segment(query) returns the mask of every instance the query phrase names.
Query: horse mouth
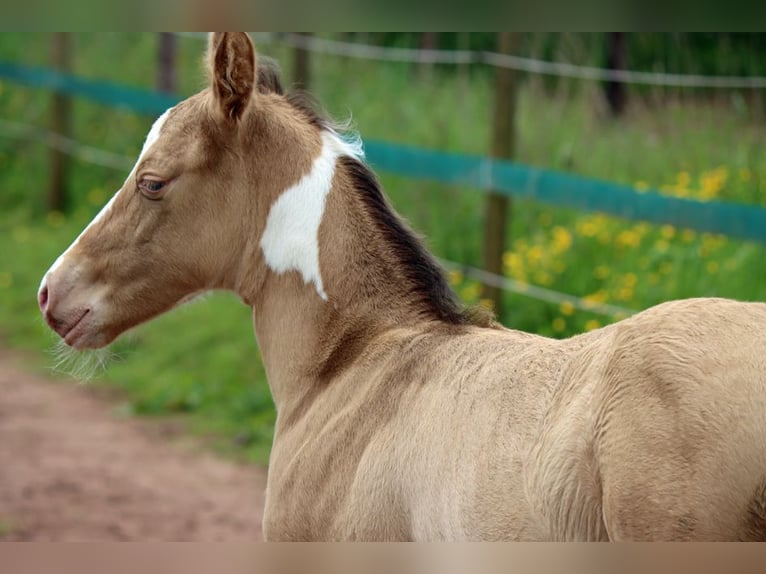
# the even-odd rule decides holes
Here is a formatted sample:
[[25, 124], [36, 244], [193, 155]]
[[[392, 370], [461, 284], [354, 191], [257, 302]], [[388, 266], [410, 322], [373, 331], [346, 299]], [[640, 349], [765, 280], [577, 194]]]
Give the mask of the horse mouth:
[[76, 343], [85, 333], [84, 325], [86, 316], [90, 313], [90, 308], [85, 308], [78, 318], [65, 328], [60, 334], [63, 339], [68, 346], [76, 348]]

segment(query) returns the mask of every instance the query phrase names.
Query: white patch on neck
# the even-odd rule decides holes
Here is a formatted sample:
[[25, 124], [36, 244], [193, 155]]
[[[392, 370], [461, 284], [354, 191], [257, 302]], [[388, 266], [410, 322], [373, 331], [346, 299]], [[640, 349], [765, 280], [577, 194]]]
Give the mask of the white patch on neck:
[[[155, 121], [150, 130], [143, 145], [142, 150], [138, 158], [126, 180], [126, 182], [132, 177], [139, 164], [148, 151], [159, 138], [161, 130], [170, 112], [173, 108], [167, 110]], [[52, 273], [56, 268], [60, 266], [65, 257], [74, 247], [85, 233], [108, 213], [111, 209], [115, 199], [120, 190], [118, 190], [89, 224], [85, 228], [65, 252], [60, 255], [48, 271], [48, 273]], [[45, 281], [45, 275], [42, 280]]]
[[331, 189], [337, 157], [347, 155], [358, 158], [361, 152], [361, 147], [342, 140], [335, 132], [325, 130], [322, 134], [322, 150], [319, 156], [314, 160], [311, 171], [297, 183], [282, 193], [272, 206], [269, 213], [261, 244], [266, 263], [272, 271], [281, 274], [291, 271], [298, 271], [306, 284], [313, 282], [320, 297], [324, 300], [328, 300], [323, 284], [319, 266], [318, 232], [325, 208], [326, 198]]

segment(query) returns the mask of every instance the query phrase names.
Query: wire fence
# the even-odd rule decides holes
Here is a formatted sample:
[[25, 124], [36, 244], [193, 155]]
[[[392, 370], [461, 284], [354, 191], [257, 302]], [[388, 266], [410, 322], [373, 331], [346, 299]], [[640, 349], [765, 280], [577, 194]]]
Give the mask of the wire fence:
[[129, 170], [134, 162], [128, 157], [81, 143], [75, 140], [41, 127], [0, 119], [0, 135], [7, 137], [33, 142], [38, 142], [87, 163], [117, 170]]
[[[607, 304], [594, 302], [574, 295], [540, 287], [529, 283], [520, 282], [467, 265], [444, 259], [439, 260], [446, 269], [459, 271], [466, 277], [514, 293], [554, 304], [567, 303], [578, 309], [589, 311], [600, 315], [621, 318], [634, 314], [635, 310]], [[121, 171], [128, 171], [134, 163], [134, 158], [100, 149], [36, 126], [0, 119], [0, 136], [43, 144], [48, 147], [56, 149], [83, 162]]]
[[[470, 186], [483, 190], [589, 211], [598, 211], [626, 218], [667, 224], [766, 242], [766, 208], [720, 202], [701, 202], [683, 198], [667, 197], [655, 192], [638, 192], [632, 188], [483, 157], [451, 154], [382, 142], [366, 142], [368, 159], [375, 168], [414, 178]], [[706, 88], [766, 88], [766, 78], [683, 75], [608, 69], [545, 61], [485, 51], [458, 50], [454, 51], [395, 48], [347, 42], [297, 34], [273, 33], [254, 33], [257, 42], [279, 44], [320, 53], [375, 60], [435, 64], [483, 64], [535, 73], [590, 80]], [[127, 108], [142, 113], [158, 113], [177, 102], [176, 96], [90, 80], [43, 68], [31, 68], [0, 61], [0, 76], [19, 83], [85, 98], [108, 105]], [[466, 277], [503, 290], [558, 305], [566, 303], [578, 309], [602, 315], [621, 318], [634, 313], [633, 309], [598, 302], [519, 281], [457, 262], [441, 260], [445, 268], [459, 271]], [[0, 136], [40, 143], [87, 163], [117, 170], [129, 170], [134, 159], [84, 144], [50, 130], [0, 118]], [[190, 33], [181, 36], [205, 39], [205, 34]]]
[[[421, 64], [447, 64], [458, 65], [483, 64], [498, 68], [510, 69], [529, 73], [593, 81], [672, 87], [726, 89], [766, 89], [766, 77], [752, 76], [712, 76], [692, 74], [680, 74], [604, 68], [543, 60], [498, 53], [490, 51], [418, 49], [379, 46], [290, 33], [252, 33], [255, 40], [261, 43], [279, 44], [312, 52], [349, 58]], [[205, 33], [185, 33], [180, 36], [206, 39]]]
[[461, 272], [465, 276], [492, 287], [556, 305], [569, 304], [577, 309], [620, 319], [625, 318], [637, 312], [635, 309], [594, 301], [577, 296], [519, 281], [474, 267], [440, 258], [440, 263], [448, 270]]

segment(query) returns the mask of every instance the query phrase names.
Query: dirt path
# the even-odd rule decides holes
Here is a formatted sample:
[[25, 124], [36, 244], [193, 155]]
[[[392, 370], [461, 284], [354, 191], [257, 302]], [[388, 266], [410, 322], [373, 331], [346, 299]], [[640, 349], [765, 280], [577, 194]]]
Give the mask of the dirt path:
[[172, 430], [172, 425], [115, 416], [116, 403], [101, 396], [91, 387], [65, 382], [57, 382], [24, 372], [9, 354], [0, 352], [0, 540], [101, 541], [115, 540], [176, 541], [260, 540], [265, 471], [215, 457]]

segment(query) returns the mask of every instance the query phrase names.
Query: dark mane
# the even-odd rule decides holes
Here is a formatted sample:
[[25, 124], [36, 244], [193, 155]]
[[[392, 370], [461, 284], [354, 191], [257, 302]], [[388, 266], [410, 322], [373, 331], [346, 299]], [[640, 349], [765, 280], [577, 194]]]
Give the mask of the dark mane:
[[286, 95], [286, 99], [293, 108], [303, 115], [307, 122], [320, 129], [332, 129], [333, 124], [327, 115], [322, 109], [321, 106], [311, 94], [302, 90], [294, 90]]
[[303, 90], [297, 89], [285, 93], [282, 84], [279, 64], [272, 58], [261, 56], [258, 65], [258, 71], [257, 86], [260, 93], [266, 94], [270, 93], [282, 95], [292, 108], [299, 112], [308, 123], [319, 129], [333, 129], [334, 125], [315, 98], [309, 93]]
[[257, 71], [257, 85], [259, 93], [273, 93], [281, 95], [284, 93], [283, 87], [281, 81], [281, 74], [279, 66], [277, 62], [271, 58], [260, 56]]
[[[386, 198], [376, 177], [366, 165], [355, 158], [344, 156], [339, 159], [339, 163], [352, 180], [354, 190], [359, 193], [377, 226], [405, 268], [405, 273], [411, 284], [411, 291], [436, 318], [449, 324], [489, 326], [493, 321], [491, 313], [478, 308], [465, 308], [449, 285], [443, 270], [415, 235], [394, 212]], [[310, 124], [321, 130], [334, 130], [334, 124], [322, 110], [320, 105], [308, 92], [296, 90], [284, 95], [278, 65], [272, 59], [264, 58], [258, 65], [258, 89], [264, 93], [276, 93], [284, 96], [287, 102]]]
[[282, 83], [280, 68], [277, 62], [271, 58], [262, 56], [259, 60], [258, 67], [257, 87], [259, 92], [266, 94], [272, 93], [284, 96], [287, 102], [304, 117], [307, 122], [320, 129], [331, 128], [332, 124], [316, 100], [311, 94], [302, 90], [292, 90], [285, 95]]
[[453, 325], [470, 325], [489, 326], [493, 320], [490, 313], [478, 308], [465, 308], [449, 285], [443, 270], [417, 237], [393, 210], [385, 196], [375, 175], [365, 164], [355, 158], [344, 156], [338, 159], [340, 165], [351, 179], [355, 190], [363, 200], [378, 228], [383, 234], [387, 242], [404, 266], [406, 275], [410, 282], [411, 293], [417, 297], [422, 304], [434, 314], [435, 318]]

